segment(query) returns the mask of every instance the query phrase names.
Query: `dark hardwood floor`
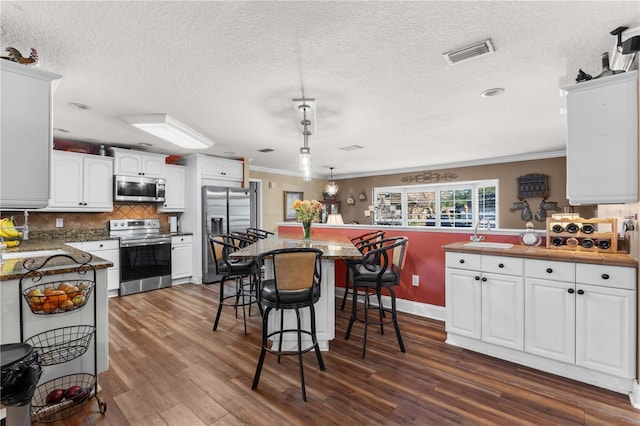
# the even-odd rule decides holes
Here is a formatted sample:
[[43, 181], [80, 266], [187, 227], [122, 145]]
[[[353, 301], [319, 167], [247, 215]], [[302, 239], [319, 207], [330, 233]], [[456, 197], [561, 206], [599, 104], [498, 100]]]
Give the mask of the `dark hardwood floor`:
[[634, 410], [626, 396], [447, 345], [443, 322], [402, 314], [399, 320], [407, 351], [401, 354], [391, 326], [382, 337], [373, 326], [369, 333], [366, 360], [361, 360], [362, 327], [357, 323], [349, 341], [344, 340], [349, 306], [343, 313], [338, 308], [336, 338], [324, 356], [326, 371], [320, 372], [312, 352], [304, 356], [308, 402], [304, 403], [301, 397], [296, 357], [284, 357], [279, 365], [274, 356], [267, 356], [259, 387], [255, 392], [250, 389], [260, 348], [261, 322], [256, 309], [248, 320], [248, 335], [244, 335], [242, 318], [235, 319], [232, 308], [224, 308], [217, 332], [211, 330], [218, 299], [218, 286], [186, 284], [158, 291], [110, 299], [110, 370], [100, 375], [101, 397], [108, 404], [105, 416], [99, 414], [95, 399], [90, 400], [81, 414], [57, 425], [287, 425], [291, 424], [382, 425], [410, 424], [417, 425], [477, 424], [514, 425], [640, 425], [640, 410]]

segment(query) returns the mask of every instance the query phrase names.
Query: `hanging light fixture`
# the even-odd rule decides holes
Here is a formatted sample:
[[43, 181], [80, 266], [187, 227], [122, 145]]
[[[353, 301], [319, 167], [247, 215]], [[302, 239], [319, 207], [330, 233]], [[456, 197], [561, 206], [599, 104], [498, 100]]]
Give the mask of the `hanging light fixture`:
[[330, 179], [328, 183], [325, 187], [325, 188], [324, 192], [329, 196], [334, 196], [337, 194], [338, 190], [339, 189], [337, 184], [333, 181], [332, 170], [333, 172], [334, 167], [329, 167], [330, 169]]
[[308, 136], [312, 134], [308, 129], [308, 127], [311, 123], [307, 116], [307, 112], [310, 108], [310, 105], [309, 105], [303, 101], [298, 107], [303, 113], [303, 118], [301, 122], [303, 129], [304, 146], [300, 148], [299, 167], [303, 174], [304, 181], [311, 181], [311, 160], [310, 149], [308, 146]]

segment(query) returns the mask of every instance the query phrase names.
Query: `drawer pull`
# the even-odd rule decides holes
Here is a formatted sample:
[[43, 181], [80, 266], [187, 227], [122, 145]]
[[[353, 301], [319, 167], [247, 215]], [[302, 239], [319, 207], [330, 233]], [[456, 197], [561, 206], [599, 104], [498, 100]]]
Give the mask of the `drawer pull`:
[[487, 280], [487, 278], [486, 277], [482, 277], [481, 281], [482, 280], [484, 282], [488, 281]]
[[552, 268], [547, 268], [546, 271], [548, 273], [552, 273], [553, 272]]
[[569, 294], [573, 294], [574, 293], [574, 289], [572, 288], [570, 288], [567, 290]]
[[460, 259], [459, 262], [461, 264], [465, 263], [464, 259]]
[[504, 264], [503, 263], [499, 263], [501, 264], [498, 264], [499, 269], [500, 268], [504, 268]]
[[606, 280], [610, 278], [608, 274], [604, 273], [606, 274], [603, 274], [601, 275], [602, 279]]
[[578, 290], [577, 292], [579, 295], [583, 295], [584, 294], [584, 290], [580, 290], [582, 289]]

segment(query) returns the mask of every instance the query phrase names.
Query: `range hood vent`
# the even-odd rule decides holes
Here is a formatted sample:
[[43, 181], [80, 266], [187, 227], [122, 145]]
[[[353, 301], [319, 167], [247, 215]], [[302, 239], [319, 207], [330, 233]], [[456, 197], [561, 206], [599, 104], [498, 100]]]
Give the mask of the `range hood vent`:
[[453, 51], [443, 54], [444, 59], [451, 65], [470, 60], [487, 54], [494, 53], [495, 51], [490, 39], [485, 40], [485, 41]]

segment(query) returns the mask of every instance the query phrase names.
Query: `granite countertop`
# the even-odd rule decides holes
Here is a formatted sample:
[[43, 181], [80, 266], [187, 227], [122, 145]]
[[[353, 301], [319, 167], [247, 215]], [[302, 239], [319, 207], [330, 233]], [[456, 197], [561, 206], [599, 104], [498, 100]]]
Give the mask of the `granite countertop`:
[[[60, 250], [77, 261], [84, 262], [87, 258], [88, 253], [70, 246], [65, 243], [74, 242], [98, 241], [111, 239], [108, 234], [97, 232], [85, 232], [83, 233], [72, 233], [68, 235], [32, 235], [30, 239], [21, 242], [19, 246], [2, 250], [3, 253], [14, 253], [40, 251], [45, 250], [49, 251]], [[18, 279], [29, 270], [24, 268], [25, 261], [29, 260], [28, 266], [32, 268], [43, 263], [50, 255], [34, 257], [28, 252], [26, 256], [0, 260], [0, 281], [6, 281]], [[45, 275], [59, 274], [77, 271], [78, 264], [68, 257], [61, 256], [51, 260], [41, 272]], [[97, 269], [107, 268], [113, 266], [111, 262], [96, 256], [92, 256], [90, 263]]]
[[260, 254], [268, 251], [285, 248], [301, 248], [308, 247], [321, 249], [323, 252], [323, 259], [360, 259], [363, 255], [351, 242], [348, 237], [340, 235], [332, 236], [322, 236], [314, 238], [310, 241], [306, 241], [293, 237], [287, 238], [287, 235], [272, 235], [265, 239], [261, 239], [247, 247], [235, 252], [230, 255], [231, 257], [246, 258], [255, 258]]
[[544, 247], [532, 246], [527, 246], [515, 244], [510, 248], [476, 247], [464, 246], [469, 241], [462, 241], [443, 246], [443, 250], [454, 252], [462, 252], [489, 255], [494, 255], [535, 259], [571, 262], [631, 267], [638, 268], [638, 261], [628, 254], [624, 253], [607, 253], [550, 249]]

